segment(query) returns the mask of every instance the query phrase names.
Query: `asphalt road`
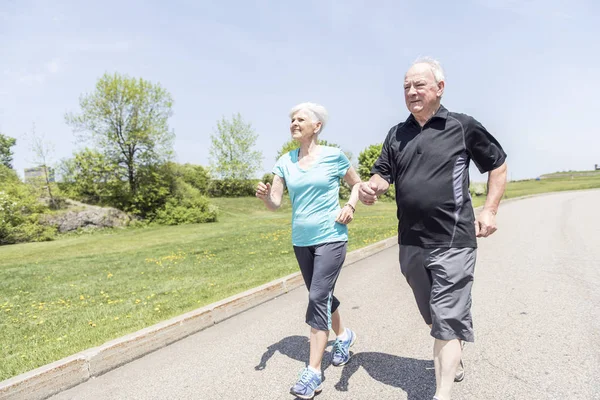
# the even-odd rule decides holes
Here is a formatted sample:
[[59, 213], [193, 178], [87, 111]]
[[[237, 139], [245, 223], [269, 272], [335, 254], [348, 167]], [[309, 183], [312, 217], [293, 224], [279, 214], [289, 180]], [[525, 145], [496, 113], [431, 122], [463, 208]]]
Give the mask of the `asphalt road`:
[[[501, 207], [498, 217], [499, 231], [491, 237], [480, 240], [473, 296], [473, 308], [476, 342], [465, 348], [466, 379], [455, 386], [453, 399], [600, 399], [600, 190], [554, 194], [507, 203]], [[288, 392], [308, 357], [307, 326], [303, 323], [308, 292], [301, 288], [53, 397], [53, 400], [82, 399], [294, 399]], [[325, 362], [325, 389], [316, 399], [432, 399], [435, 385], [432, 358], [432, 339], [418, 313], [411, 293], [399, 270], [397, 246], [343, 269], [335, 294], [342, 300], [341, 312], [345, 321], [358, 335], [352, 362], [338, 369]]]

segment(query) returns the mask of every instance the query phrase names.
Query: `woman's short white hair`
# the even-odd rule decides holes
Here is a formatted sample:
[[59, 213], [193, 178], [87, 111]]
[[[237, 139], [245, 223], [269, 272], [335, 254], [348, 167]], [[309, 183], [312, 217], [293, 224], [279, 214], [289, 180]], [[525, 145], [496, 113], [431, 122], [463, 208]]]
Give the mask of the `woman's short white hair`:
[[321, 127], [319, 133], [323, 131], [328, 119], [328, 113], [326, 109], [321, 105], [314, 103], [309, 102], [305, 102], [299, 104], [295, 106], [290, 110], [289, 117], [293, 118], [294, 115], [300, 111], [307, 111], [311, 118], [314, 123], [321, 122]]
[[412, 65], [421, 64], [427, 64], [431, 69], [433, 74], [436, 81], [436, 84], [442, 81], [445, 81], [444, 71], [440, 63], [436, 59], [429, 57], [419, 57], [414, 61]]

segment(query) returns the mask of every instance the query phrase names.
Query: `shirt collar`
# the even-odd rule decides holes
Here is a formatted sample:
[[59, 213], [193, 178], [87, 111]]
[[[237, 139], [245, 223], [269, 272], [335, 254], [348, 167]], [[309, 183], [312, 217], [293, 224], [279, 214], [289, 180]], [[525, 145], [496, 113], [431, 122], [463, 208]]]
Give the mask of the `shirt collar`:
[[[436, 113], [431, 117], [430, 121], [434, 119], [442, 119], [447, 120], [449, 111], [442, 105], [441, 104]], [[411, 113], [406, 120], [407, 123], [413, 123], [419, 126], [418, 122], [417, 122], [412, 113]]]

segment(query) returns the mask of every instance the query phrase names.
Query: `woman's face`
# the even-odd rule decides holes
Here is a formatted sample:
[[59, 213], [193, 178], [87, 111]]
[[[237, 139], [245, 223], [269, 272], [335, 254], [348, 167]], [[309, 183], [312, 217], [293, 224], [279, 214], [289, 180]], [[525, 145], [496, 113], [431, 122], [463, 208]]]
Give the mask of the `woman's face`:
[[311, 116], [308, 112], [304, 110], [300, 110], [293, 115], [291, 120], [290, 131], [293, 139], [299, 141], [310, 139], [319, 131], [321, 124], [320, 122], [314, 123], [312, 120]]

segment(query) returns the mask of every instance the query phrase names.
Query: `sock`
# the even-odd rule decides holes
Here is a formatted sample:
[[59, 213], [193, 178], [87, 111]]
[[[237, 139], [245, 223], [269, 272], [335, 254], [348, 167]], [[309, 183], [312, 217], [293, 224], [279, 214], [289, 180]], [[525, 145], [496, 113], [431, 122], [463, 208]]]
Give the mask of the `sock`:
[[337, 339], [344, 341], [348, 340], [349, 337], [348, 330], [346, 327], [342, 335], [337, 336]]
[[308, 366], [308, 369], [315, 373], [316, 374], [320, 377], [321, 375], [321, 370], [314, 369], [312, 366]]

